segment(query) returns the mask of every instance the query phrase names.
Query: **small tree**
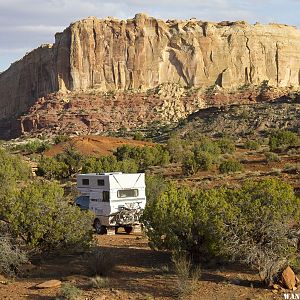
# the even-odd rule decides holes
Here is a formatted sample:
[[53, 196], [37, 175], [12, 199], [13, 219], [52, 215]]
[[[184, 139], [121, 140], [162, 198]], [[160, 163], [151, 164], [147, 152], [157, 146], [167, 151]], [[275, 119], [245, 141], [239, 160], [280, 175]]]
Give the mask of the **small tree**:
[[280, 150], [284, 150], [289, 147], [299, 146], [300, 144], [300, 140], [299, 136], [295, 133], [287, 130], [279, 130], [271, 132], [271, 133], [269, 137], [269, 146], [271, 151]]
[[228, 160], [227, 160], [221, 163], [219, 167], [219, 171], [224, 174], [225, 173], [232, 173], [236, 172], [241, 171], [243, 170], [243, 166], [239, 161], [232, 159]]

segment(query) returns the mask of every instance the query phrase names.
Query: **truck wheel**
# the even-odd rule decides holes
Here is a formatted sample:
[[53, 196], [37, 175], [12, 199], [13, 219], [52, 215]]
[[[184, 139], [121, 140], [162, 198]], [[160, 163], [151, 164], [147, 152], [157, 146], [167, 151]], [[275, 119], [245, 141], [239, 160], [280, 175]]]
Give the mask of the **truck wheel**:
[[101, 224], [100, 220], [98, 219], [97, 218], [94, 222], [94, 227], [97, 234], [104, 234], [108, 231], [106, 231], [106, 227], [102, 225]]
[[124, 229], [127, 234], [130, 234], [132, 232], [133, 228], [132, 226], [125, 226]]

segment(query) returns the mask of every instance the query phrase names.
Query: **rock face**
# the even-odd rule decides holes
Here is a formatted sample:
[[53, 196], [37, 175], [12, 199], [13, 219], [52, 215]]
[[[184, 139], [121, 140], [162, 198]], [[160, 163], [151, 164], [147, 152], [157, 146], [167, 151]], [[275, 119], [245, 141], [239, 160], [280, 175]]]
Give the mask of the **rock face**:
[[54, 45], [44, 45], [26, 55], [23, 59], [15, 63], [6, 71], [0, 74], [0, 120], [23, 113], [40, 98], [54, 92], [97, 90], [105, 92], [118, 91], [144, 91], [155, 88], [162, 84], [175, 83], [184, 88], [207, 88], [214, 85], [227, 89], [250, 84], [260, 84], [265, 81], [276, 87], [300, 86], [300, 30], [290, 26], [276, 24], [264, 25], [250, 25], [244, 22], [231, 22], [211, 23], [194, 20], [182, 21], [164, 21], [149, 17], [143, 14], [138, 14], [132, 19], [126, 20], [89, 18], [72, 24], [61, 33], [56, 33]]
[[288, 266], [282, 273], [282, 282], [285, 287], [291, 290], [296, 286], [296, 276], [292, 269]]

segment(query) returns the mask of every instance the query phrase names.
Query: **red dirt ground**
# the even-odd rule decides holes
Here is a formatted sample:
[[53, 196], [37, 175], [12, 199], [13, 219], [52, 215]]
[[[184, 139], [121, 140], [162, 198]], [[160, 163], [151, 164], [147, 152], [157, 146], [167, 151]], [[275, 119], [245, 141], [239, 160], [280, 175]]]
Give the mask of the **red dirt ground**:
[[[59, 279], [65, 282], [70, 282], [84, 291], [80, 300], [112, 300], [116, 299], [146, 300], [154, 299], [165, 300], [178, 299], [177, 290], [177, 278], [173, 271], [169, 252], [153, 251], [148, 246], [147, 240], [140, 232], [128, 235], [121, 231], [118, 235], [110, 236], [96, 236], [97, 243], [102, 247], [108, 248], [114, 256], [116, 266], [108, 276], [110, 284], [105, 288], [94, 288], [90, 287], [86, 263], [80, 252], [76, 254], [60, 256], [53, 255], [43, 259], [36, 260], [30, 270], [24, 278], [6, 283], [6, 279], [2, 278], [0, 282], [0, 299], [17, 300], [21, 299], [42, 300], [56, 300], [60, 292], [60, 288], [45, 289], [41, 290], [35, 288], [36, 284], [52, 279]], [[243, 299], [252, 300], [275, 299], [283, 299], [283, 292], [274, 293], [270, 290], [263, 287], [257, 275], [250, 270], [242, 266], [233, 264], [221, 265], [212, 264], [211, 266], [201, 266], [201, 277], [196, 284], [194, 292], [184, 299], [191, 300], [226, 300]], [[169, 270], [165, 268], [169, 265]]]
[[77, 137], [73, 137], [70, 141], [57, 144], [48, 150], [43, 153], [47, 156], [54, 156], [62, 152], [63, 152], [64, 148], [71, 144], [80, 152], [83, 154], [88, 155], [100, 156], [103, 155], [110, 155], [115, 150], [119, 147], [126, 144], [130, 145], [137, 146], [153, 145], [153, 143], [149, 142], [118, 138], [101, 136], [81, 136]]

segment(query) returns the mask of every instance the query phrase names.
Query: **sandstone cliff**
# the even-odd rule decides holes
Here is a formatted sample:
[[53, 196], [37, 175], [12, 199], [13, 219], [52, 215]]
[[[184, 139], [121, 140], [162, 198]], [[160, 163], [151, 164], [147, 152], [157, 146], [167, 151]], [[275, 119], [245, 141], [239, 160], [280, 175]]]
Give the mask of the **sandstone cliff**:
[[248, 84], [259, 84], [264, 81], [268, 81], [270, 85], [281, 87], [300, 85], [300, 30], [290, 26], [274, 24], [266, 25], [250, 25], [244, 22], [231, 22], [211, 23], [194, 20], [182, 21], [164, 21], [138, 14], [132, 19], [126, 20], [89, 18], [72, 24], [63, 32], [56, 34], [54, 45], [45, 45], [29, 53], [21, 60], [15, 63], [6, 71], [0, 74], [0, 120], [25, 112], [39, 98], [53, 92], [82, 91], [93, 89], [99, 91], [144, 91], [171, 82], [185, 88], [206, 88], [216, 84], [221, 87], [229, 89]]

